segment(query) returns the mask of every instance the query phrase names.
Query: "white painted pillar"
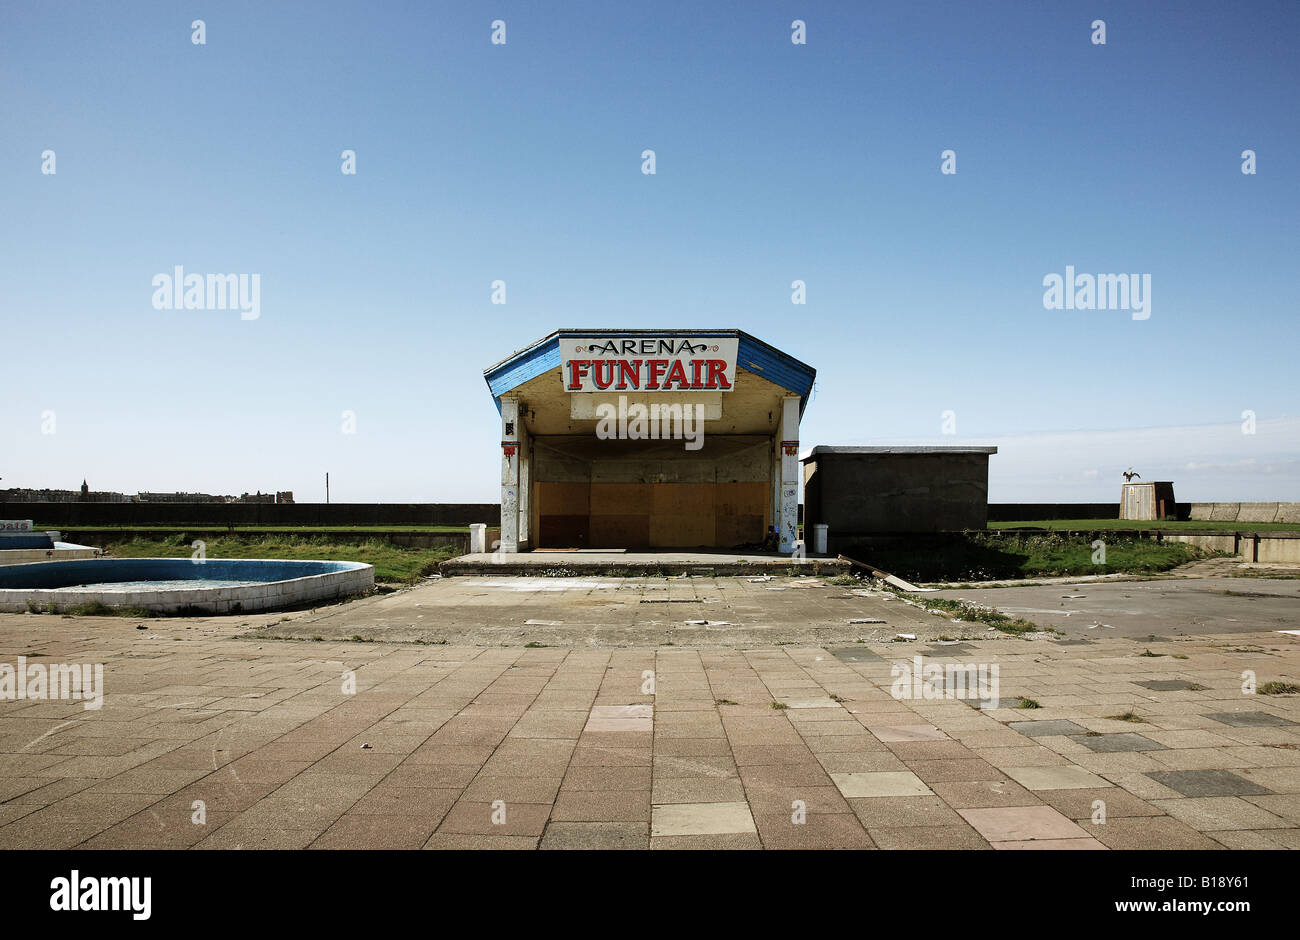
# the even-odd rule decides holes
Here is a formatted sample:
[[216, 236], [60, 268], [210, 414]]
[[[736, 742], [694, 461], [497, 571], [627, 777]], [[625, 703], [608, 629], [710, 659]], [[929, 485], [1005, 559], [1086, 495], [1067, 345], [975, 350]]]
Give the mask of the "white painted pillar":
[[532, 549], [531, 524], [531, 468], [533, 444], [532, 437], [521, 422], [516, 428], [520, 440], [519, 457], [518, 544], [520, 548]]
[[797, 395], [784, 398], [783, 402], [780, 429], [781, 438], [777, 445], [780, 458], [780, 513], [777, 523], [780, 536], [780, 552], [791, 553], [795, 550], [795, 543], [798, 539], [798, 508], [800, 487], [799, 472], [799, 411], [800, 399]]
[[[770, 495], [770, 509], [768, 526], [780, 526], [781, 480], [782, 454], [780, 443], [782, 435], [780, 426], [773, 438], [774, 447], [772, 463]], [[764, 527], [763, 535], [765, 539], [769, 528]]]
[[502, 398], [501, 405], [502, 433], [501, 438], [502, 460], [501, 515], [499, 551], [503, 553], [517, 553], [519, 541], [519, 476], [520, 454], [518, 419], [518, 401], [512, 398]]

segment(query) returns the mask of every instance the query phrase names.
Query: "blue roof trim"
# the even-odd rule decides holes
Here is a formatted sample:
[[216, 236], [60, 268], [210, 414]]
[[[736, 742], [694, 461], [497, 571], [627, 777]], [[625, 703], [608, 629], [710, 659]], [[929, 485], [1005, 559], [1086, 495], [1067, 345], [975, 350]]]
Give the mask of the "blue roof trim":
[[484, 373], [491, 392], [498, 402], [502, 395], [547, 372], [562, 365], [558, 335], [553, 335], [525, 349]]
[[656, 336], [686, 333], [699, 336], [734, 336], [738, 338], [737, 365], [801, 397], [800, 408], [801, 414], [806, 405], [816, 374], [815, 369], [742, 331], [730, 329], [692, 330], [668, 330], [567, 329], [557, 331], [521, 350], [485, 371], [484, 376], [499, 411], [501, 396], [533, 379], [562, 365], [560, 342], [564, 336], [579, 336], [596, 338], [629, 335]]
[[801, 414], [807, 402], [816, 374], [814, 369], [743, 332], [739, 336], [737, 365], [746, 369], [792, 392], [799, 394], [801, 398], [800, 407]]

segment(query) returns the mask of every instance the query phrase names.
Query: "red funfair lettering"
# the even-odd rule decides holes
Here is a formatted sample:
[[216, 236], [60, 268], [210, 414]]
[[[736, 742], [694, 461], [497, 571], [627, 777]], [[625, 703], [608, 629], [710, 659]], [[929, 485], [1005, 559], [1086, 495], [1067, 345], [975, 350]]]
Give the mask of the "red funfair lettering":
[[640, 360], [625, 360], [618, 360], [619, 378], [616, 388], [622, 390], [629, 388], [640, 389]]
[[687, 380], [684, 365], [681, 360], [674, 360], [664, 383], [665, 388], [667, 388], [676, 382], [679, 389], [687, 387]]
[[646, 389], [656, 389], [660, 388], [660, 379], [668, 365], [668, 361], [661, 359], [656, 359], [652, 360], [647, 360], [648, 370], [648, 381], [646, 385]]
[[710, 388], [731, 389], [731, 383], [725, 374], [728, 363], [724, 360], [709, 359], [707, 363], [708, 378], [705, 387]]
[[593, 382], [596, 388], [601, 389], [607, 389], [613, 382], [615, 370], [615, 363], [611, 360], [598, 360], [594, 362], [593, 371]]
[[583, 381], [586, 376], [591, 364], [591, 360], [570, 360], [568, 364], [569, 365], [570, 375], [567, 388], [571, 390], [581, 390]]

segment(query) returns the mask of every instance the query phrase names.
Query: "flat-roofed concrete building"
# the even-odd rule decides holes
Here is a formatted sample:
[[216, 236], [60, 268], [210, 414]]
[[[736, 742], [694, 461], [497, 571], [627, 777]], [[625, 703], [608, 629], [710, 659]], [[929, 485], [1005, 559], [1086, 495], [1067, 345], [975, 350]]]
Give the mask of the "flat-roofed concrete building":
[[988, 460], [998, 449], [990, 446], [816, 446], [803, 459], [804, 478], [805, 526], [811, 536], [811, 525], [826, 524], [831, 552], [861, 536], [890, 533], [918, 533], [985, 528], [987, 520]]
[[501, 416], [501, 552], [544, 548], [734, 548], [761, 545], [770, 528], [776, 527], [782, 552], [795, 549], [800, 482], [799, 423], [815, 378], [815, 369], [738, 329], [674, 330], [563, 329], [552, 333], [485, 370], [485, 378]]

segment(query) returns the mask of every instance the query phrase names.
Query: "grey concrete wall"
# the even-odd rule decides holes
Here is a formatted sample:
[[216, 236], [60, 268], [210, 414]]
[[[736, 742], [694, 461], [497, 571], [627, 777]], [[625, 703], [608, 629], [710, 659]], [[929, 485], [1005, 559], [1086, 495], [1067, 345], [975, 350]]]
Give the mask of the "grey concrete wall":
[[993, 522], [1038, 521], [1065, 519], [1118, 519], [1119, 503], [1116, 501], [1103, 503], [989, 503], [987, 520]]
[[[469, 549], [469, 533], [408, 532], [385, 530], [346, 529], [334, 531], [325, 530], [309, 533], [311, 538], [332, 539], [345, 543], [373, 540], [409, 548], [429, 548], [450, 546], [464, 553]], [[138, 538], [146, 539], [169, 538], [179, 535], [196, 538], [213, 539], [214, 534], [201, 532], [181, 533], [166, 529], [130, 528], [107, 532], [99, 530], [67, 530], [65, 540], [89, 546], [118, 543]], [[293, 533], [249, 527], [236, 530], [236, 536], [251, 538], [293, 536]], [[489, 543], [499, 538], [499, 526], [492, 525], [486, 530]]]
[[1210, 502], [1208, 503], [1191, 503], [1188, 518], [1201, 521], [1234, 521], [1248, 523], [1300, 523], [1300, 503], [1287, 502]]
[[601, 440], [591, 437], [538, 437], [534, 439], [534, 480], [539, 482], [662, 483], [765, 482], [770, 479], [771, 439], [759, 436], [705, 435], [700, 451], [686, 451], [682, 441], [635, 441]]
[[805, 497], [805, 526], [821, 523], [829, 525], [832, 545], [855, 535], [885, 532], [934, 532], [986, 527], [988, 454], [823, 454], [804, 463]]
[[1300, 564], [1300, 535], [1284, 532], [1247, 534], [1229, 533], [1177, 533], [1166, 532], [1149, 534], [1147, 538], [1187, 543], [1201, 549], [1224, 552], [1235, 555], [1249, 562], [1289, 565]]
[[279, 504], [238, 503], [36, 503], [0, 502], [0, 518], [35, 519], [39, 525], [72, 528], [79, 525], [151, 526], [173, 525], [300, 526], [465, 525], [476, 522], [489, 523], [500, 518], [499, 504], [393, 504], [309, 503]]

